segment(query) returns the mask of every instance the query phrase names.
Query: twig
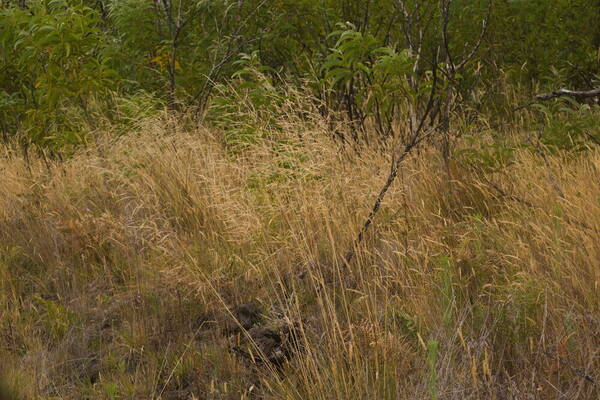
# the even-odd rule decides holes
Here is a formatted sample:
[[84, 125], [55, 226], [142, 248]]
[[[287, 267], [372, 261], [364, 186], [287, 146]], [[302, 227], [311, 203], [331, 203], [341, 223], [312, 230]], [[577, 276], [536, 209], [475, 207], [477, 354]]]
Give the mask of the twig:
[[544, 355], [549, 358], [554, 360], [568, 367], [579, 376], [594, 385], [598, 384], [597, 383], [594, 377], [590, 375], [584, 370], [580, 368], [574, 367], [571, 363], [564, 359], [559, 356], [555, 356], [547, 351], [544, 351]]
[[[510, 200], [524, 205], [530, 208], [535, 209], [543, 209], [543, 207], [538, 206], [530, 202], [515, 195], [509, 194], [501, 187], [485, 177], [482, 179], [501, 196]], [[565, 220], [569, 223], [574, 224], [584, 229], [595, 232], [598, 232], [598, 230], [584, 222], [565, 216]], [[560, 197], [564, 200], [566, 198]]]

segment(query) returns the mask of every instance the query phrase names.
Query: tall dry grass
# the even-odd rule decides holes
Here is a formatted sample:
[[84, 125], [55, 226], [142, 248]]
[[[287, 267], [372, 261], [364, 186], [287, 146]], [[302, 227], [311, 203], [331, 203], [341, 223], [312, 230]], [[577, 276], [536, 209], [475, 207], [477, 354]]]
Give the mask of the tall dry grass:
[[[42, 159], [26, 160], [6, 149], [0, 157], [0, 351], [3, 369], [0, 398], [221, 399], [597, 399], [600, 393], [600, 152], [595, 149], [575, 157], [545, 156], [520, 149], [513, 164], [500, 173], [486, 174], [457, 163], [443, 167], [434, 149], [424, 146], [407, 160], [373, 227], [350, 265], [341, 262], [390, 168], [387, 153], [367, 146], [352, 150], [331, 139], [325, 124], [314, 123], [304, 129], [290, 124], [286, 141], [262, 139], [240, 154], [228, 152], [217, 132], [188, 126], [165, 116], [146, 120], [134, 132], [119, 139], [100, 139], [68, 160], [47, 165]], [[256, 363], [233, 350], [248, 334], [229, 328], [236, 306], [253, 301], [262, 309], [262, 325], [284, 322], [293, 328], [294, 344], [283, 364]]]

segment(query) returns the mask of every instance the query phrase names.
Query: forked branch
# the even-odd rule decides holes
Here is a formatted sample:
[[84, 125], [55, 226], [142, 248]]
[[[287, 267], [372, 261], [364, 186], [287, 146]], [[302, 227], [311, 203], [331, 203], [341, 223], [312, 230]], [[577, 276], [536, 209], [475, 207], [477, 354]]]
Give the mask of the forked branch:
[[[358, 245], [360, 245], [381, 207], [382, 203], [390, 188], [396, 179], [401, 165], [414, 148], [441, 128], [447, 126], [453, 107], [450, 97], [436, 96], [437, 88], [438, 58], [440, 50], [444, 52], [446, 57], [446, 71], [440, 70], [450, 83], [454, 83], [456, 75], [465, 65], [473, 59], [478, 51], [487, 32], [491, 15], [493, 0], [488, 0], [488, 8], [479, 37], [461, 61], [456, 62], [450, 52], [448, 28], [450, 17], [450, 9], [454, 0], [441, 0], [441, 37], [438, 50], [434, 54], [434, 59], [431, 64], [433, 75], [433, 81], [428, 100], [422, 112], [418, 112], [419, 107], [415, 105], [409, 107], [409, 118], [410, 135], [396, 154], [395, 150], [392, 158], [390, 172], [355, 240], [344, 261], [348, 264], [352, 259]], [[421, 58], [424, 27], [420, 25], [424, 23], [419, 16], [419, 6], [411, 13], [403, 0], [397, 0], [396, 4], [403, 18], [403, 27], [408, 47], [415, 53], [417, 63]], [[444, 107], [444, 115], [435, 123], [439, 110]], [[416, 74], [416, 63], [412, 74]], [[430, 121], [427, 129], [425, 122]], [[449, 85], [447, 91], [452, 90]], [[415, 80], [413, 86], [417, 86]]]

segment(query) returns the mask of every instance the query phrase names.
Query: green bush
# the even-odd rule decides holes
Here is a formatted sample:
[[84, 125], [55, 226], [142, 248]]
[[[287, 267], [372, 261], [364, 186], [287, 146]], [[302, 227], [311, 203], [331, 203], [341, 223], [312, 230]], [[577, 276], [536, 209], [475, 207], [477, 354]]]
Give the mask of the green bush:
[[565, 98], [544, 104], [538, 104], [535, 106], [541, 116], [542, 121], [539, 128], [540, 143], [553, 150], [562, 150], [579, 151], [584, 150], [592, 146], [600, 144], [600, 106], [596, 105], [581, 104], [569, 98]]
[[56, 147], [79, 143], [82, 139], [78, 124], [81, 118], [85, 119], [91, 112], [106, 105], [110, 91], [118, 88], [119, 76], [107, 66], [109, 59], [103, 55], [107, 42], [100, 28], [101, 21], [96, 11], [79, 2], [68, 2], [63, 0], [33, 2], [25, 9], [13, 7], [0, 11], [0, 84], [4, 88], [0, 102], [0, 118], [3, 122], [3, 130], [10, 133], [23, 132], [26, 140], [41, 145]]

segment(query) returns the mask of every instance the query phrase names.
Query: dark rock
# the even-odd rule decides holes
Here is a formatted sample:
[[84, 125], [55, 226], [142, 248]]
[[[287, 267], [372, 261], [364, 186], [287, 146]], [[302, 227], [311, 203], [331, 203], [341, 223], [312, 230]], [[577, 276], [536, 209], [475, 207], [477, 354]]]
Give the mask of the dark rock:
[[267, 325], [253, 327], [247, 332], [240, 335], [237, 339], [237, 345], [233, 346], [234, 351], [255, 363], [263, 363], [267, 362], [279, 365], [292, 356], [297, 347], [296, 342], [296, 333], [292, 326], [289, 322], [282, 319], [271, 321]]
[[224, 329], [226, 333], [234, 333], [239, 332], [242, 330], [248, 330], [260, 324], [262, 320], [262, 311], [260, 306], [255, 302], [250, 302], [234, 307], [228, 311], [224, 323]]

